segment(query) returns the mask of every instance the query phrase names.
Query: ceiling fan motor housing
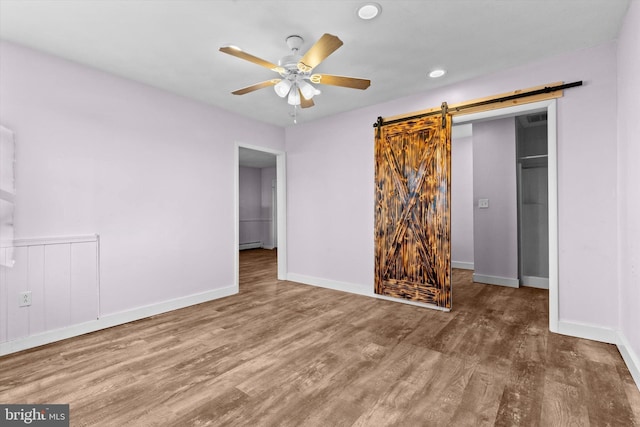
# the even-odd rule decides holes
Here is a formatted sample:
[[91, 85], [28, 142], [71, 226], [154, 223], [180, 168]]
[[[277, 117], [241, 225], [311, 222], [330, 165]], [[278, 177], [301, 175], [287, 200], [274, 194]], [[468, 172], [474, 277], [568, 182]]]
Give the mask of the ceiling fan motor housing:
[[304, 41], [302, 37], [297, 35], [292, 35], [286, 38], [287, 46], [291, 49], [292, 53], [289, 55], [283, 57], [278, 61], [278, 65], [288, 71], [289, 73], [298, 71], [298, 63], [303, 56], [298, 53]]
[[289, 72], [298, 72], [298, 67], [297, 65], [300, 60], [302, 56], [296, 53], [282, 57], [278, 62], [278, 65], [283, 68]]
[[299, 50], [302, 45], [304, 41], [302, 37], [298, 35], [291, 35], [286, 38], [286, 42], [288, 46], [291, 50], [294, 50], [299, 51]]

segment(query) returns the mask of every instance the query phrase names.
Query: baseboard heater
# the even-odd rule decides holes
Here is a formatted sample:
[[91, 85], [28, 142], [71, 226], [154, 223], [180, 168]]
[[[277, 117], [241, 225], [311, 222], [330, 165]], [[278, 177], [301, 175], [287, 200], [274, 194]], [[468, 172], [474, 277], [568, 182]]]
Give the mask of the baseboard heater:
[[262, 248], [263, 246], [262, 242], [248, 242], [246, 243], [240, 243], [239, 246], [239, 250], [245, 250], [249, 249]]

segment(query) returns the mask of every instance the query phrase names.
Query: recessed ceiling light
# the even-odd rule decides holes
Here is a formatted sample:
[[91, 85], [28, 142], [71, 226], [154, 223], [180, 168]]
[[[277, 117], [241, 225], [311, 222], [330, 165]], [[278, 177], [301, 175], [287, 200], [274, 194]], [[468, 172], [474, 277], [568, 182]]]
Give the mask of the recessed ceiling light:
[[374, 18], [380, 14], [381, 10], [381, 6], [376, 3], [371, 2], [363, 5], [359, 7], [357, 13], [360, 18], [364, 20], [370, 20]]
[[434, 69], [436, 70], [432, 70], [429, 74], [429, 77], [434, 78], [436, 78], [444, 76], [446, 73], [446, 71], [442, 69]]

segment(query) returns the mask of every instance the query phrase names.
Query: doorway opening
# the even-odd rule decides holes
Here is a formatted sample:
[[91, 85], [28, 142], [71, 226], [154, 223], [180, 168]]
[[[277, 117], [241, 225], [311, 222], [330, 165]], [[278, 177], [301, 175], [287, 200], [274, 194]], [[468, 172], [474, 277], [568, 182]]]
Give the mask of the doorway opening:
[[[240, 250], [257, 250], [277, 252], [277, 280], [284, 280], [286, 273], [286, 174], [285, 152], [241, 143], [237, 143], [235, 150], [234, 197], [235, 242], [234, 246], [235, 258], [234, 279], [236, 290], [240, 291]], [[244, 259], [253, 259], [245, 256]]]
[[[558, 191], [557, 172], [557, 135], [556, 100], [550, 100], [464, 115], [454, 115], [453, 120], [454, 125], [483, 123], [487, 121], [519, 116], [546, 113], [547, 124], [546, 129], [547, 150], [546, 159], [546, 177], [541, 177], [542, 169], [536, 171], [537, 178], [540, 182], [546, 178], [548, 190], [546, 204], [547, 218], [547, 229], [546, 238], [536, 243], [540, 252], [540, 242], [546, 241], [547, 245], [541, 256], [546, 256], [548, 271], [549, 307], [549, 329], [553, 332], [558, 332], [559, 315], [558, 292], [558, 208], [557, 195]], [[491, 200], [479, 200], [474, 196], [474, 209], [489, 209], [491, 205]], [[516, 262], [516, 269], [520, 267]], [[452, 219], [456, 214], [452, 213]], [[452, 234], [452, 240], [456, 238]]]

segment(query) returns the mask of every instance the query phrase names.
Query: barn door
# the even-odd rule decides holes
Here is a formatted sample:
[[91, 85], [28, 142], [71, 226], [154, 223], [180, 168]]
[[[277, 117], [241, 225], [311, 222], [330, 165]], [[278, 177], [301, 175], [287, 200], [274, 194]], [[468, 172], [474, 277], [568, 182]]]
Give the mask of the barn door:
[[375, 293], [438, 306], [451, 309], [450, 224], [450, 116], [428, 116], [380, 126], [376, 132], [375, 151], [375, 171], [376, 189], [375, 212]]

